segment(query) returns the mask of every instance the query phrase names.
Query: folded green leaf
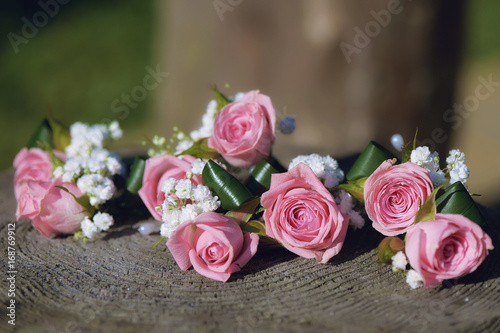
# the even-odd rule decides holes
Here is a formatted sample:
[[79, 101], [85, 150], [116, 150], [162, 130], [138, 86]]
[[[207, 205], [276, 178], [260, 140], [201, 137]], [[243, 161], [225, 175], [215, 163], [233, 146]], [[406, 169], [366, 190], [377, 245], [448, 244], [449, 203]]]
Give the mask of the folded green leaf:
[[260, 237], [266, 236], [265, 225], [265, 224], [260, 221], [256, 220], [251, 220], [243, 225], [242, 228], [243, 231], [246, 232], [258, 234]]
[[134, 194], [137, 194], [138, 190], [142, 187], [142, 183], [145, 167], [146, 161], [140, 157], [136, 157], [132, 165], [129, 176], [127, 180], [127, 182], [126, 187], [128, 191]]
[[41, 146], [39, 142], [48, 144], [50, 147], [54, 148], [54, 143], [52, 137], [52, 130], [50, 126], [48, 119], [44, 119], [40, 124], [33, 135], [29, 141], [27, 145], [27, 148], [41, 148]]
[[371, 175], [380, 165], [383, 161], [397, 157], [389, 151], [379, 144], [371, 140], [370, 142], [363, 151], [349, 171], [346, 176], [347, 181], [353, 181], [363, 177], [367, 177]]
[[468, 191], [461, 182], [456, 182], [447, 188], [446, 188], [443, 194], [438, 197], [436, 201], [437, 209], [440, 213], [461, 214], [480, 225], [484, 225], [484, 223], [482, 215]]
[[205, 159], [210, 159], [215, 158], [219, 156], [218, 152], [214, 149], [208, 147], [208, 138], [203, 138], [193, 143], [191, 147], [177, 155], [177, 156], [184, 155], [191, 155], [198, 158]]
[[363, 177], [353, 181], [349, 181], [346, 183], [341, 184], [335, 187], [337, 189], [342, 189], [346, 191], [356, 198], [360, 203], [364, 203], [364, 184], [366, 181], [368, 177]]
[[270, 189], [271, 175], [274, 173], [282, 173], [287, 171], [278, 161], [271, 156], [267, 158], [262, 160], [257, 164], [247, 180], [245, 184], [250, 191], [255, 195], [259, 195]]
[[260, 197], [256, 197], [251, 200], [245, 202], [241, 205], [235, 209], [229, 211], [225, 214], [232, 218], [241, 226], [247, 223], [255, 213], [255, 211], [260, 202]]
[[217, 87], [214, 85], [213, 89], [212, 89], [215, 96], [215, 99], [217, 103], [217, 111], [219, 111], [225, 106], [231, 103], [232, 101], [219, 91]]
[[69, 128], [57, 121], [50, 116], [49, 115], [48, 119], [52, 132], [52, 137], [54, 144], [55, 149], [64, 152], [67, 146], [71, 145], [71, 136]]
[[418, 222], [434, 220], [437, 212], [436, 203], [436, 196], [439, 190], [448, 184], [449, 181], [447, 181], [442, 184], [434, 189], [431, 194], [420, 208], [415, 217], [414, 224], [418, 223]]
[[243, 184], [212, 160], [209, 160], [206, 164], [202, 172], [203, 184], [207, 186], [217, 194], [221, 202], [221, 207], [226, 210], [231, 210], [235, 209], [245, 202], [254, 197], [251, 193]]

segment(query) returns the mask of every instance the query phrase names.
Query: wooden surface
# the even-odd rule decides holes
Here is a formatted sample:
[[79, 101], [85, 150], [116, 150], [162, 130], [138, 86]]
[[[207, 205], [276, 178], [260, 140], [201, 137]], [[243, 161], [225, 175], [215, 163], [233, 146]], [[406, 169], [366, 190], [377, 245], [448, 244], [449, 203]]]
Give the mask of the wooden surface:
[[[5, 254], [0, 259], [2, 274], [0, 298], [3, 309], [0, 324], [0, 332], [250, 332], [452, 332], [498, 332], [500, 328], [500, 274], [499, 213], [484, 209], [488, 219], [488, 230], [494, 239], [495, 249], [477, 272], [459, 280], [446, 282], [431, 290], [411, 290], [400, 275], [393, 273], [388, 266], [381, 269], [377, 266], [375, 248], [381, 238], [369, 227], [357, 232], [349, 231], [347, 242], [340, 254], [324, 265], [298, 257], [282, 249], [262, 251], [226, 283], [209, 280], [192, 270], [182, 272], [164, 246], [152, 247], [160, 235], [142, 236], [136, 230], [139, 221], [127, 221], [112, 230], [105, 239], [90, 243], [79, 243], [68, 237], [47, 240], [25, 220], [16, 223], [16, 327], [8, 325], [5, 313], [8, 302], [6, 276], [8, 268]], [[12, 172], [0, 174], [0, 247], [6, 252], [7, 224], [14, 222], [15, 202], [12, 191]]]

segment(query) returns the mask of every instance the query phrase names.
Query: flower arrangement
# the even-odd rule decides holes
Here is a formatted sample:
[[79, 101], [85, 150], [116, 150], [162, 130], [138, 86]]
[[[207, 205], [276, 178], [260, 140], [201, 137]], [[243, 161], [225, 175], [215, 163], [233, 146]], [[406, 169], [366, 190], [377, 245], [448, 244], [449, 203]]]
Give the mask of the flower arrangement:
[[[481, 228], [482, 218], [465, 184], [469, 175], [463, 152], [454, 149], [446, 159], [446, 167], [441, 169], [439, 155], [425, 147], [403, 145], [401, 138], [395, 137], [399, 157], [374, 142], [370, 142], [346, 174], [333, 157], [314, 154], [296, 156], [286, 169], [271, 155], [277, 131], [290, 135], [296, 126], [293, 117], [278, 119], [271, 98], [256, 90], [227, 97], [214, 87], [214, 100], [209, 102], [200, 128], [186, 135], [176, 127], [172, 139], [156, 136], [149, 140], [148, 157], [137, 157], [127, 176], [127, 190], [139, 196], [150, 215], [156, 222], [143, 223], [138, 230], [144, 234], [159, 232], [162, 237], [156, 244], [164, 243], [180, 268], [184, 270], [192, 268], [205, 277], [224, 282], [251, 260], [260, 246], [271, 245], [283, 247], [299, 256], [324, 264], [341, 251], [349, 229], [363, 228], [367, 218], [375, 231], [385, 236], [378, 248], [380, 265], [389, 264], [395, 272], [403, 274], [411, 288], [434, 287], [444, 280], [457, 278], [475, 271], [493, 247], [491, 239]], [[58, 234], [74, 234], [81, 238], [92, 239], [113, 225], [113, 219], [106, 211], [106, 201], [116, 197], [115, 177], [124, 175], [124, 168], [117, 156], [105, 149], [105, 141], [122, 136], [117, 124], [91, 126], [75, 123], [66, 136], [56, 135], [61, 127], [52, 121], [48, 126], [53, 146], [41, 143], [41, 148], [23, 149], [16, 158], [15, 191], [18, 202], [17, 217], [31, 219], [34, 226], [47, 237]]]
[[121, 138], [122, 132], [117, 122], [113, 122], [108, 125], [100, 124], [91, 126], [78, 122], [67, 128], [51, 118], [43, 121], [28, 146], [20, 151], [15, 158], [14, 165], [16, 169], [14, 181], [14, 190], [17, 203], [16, 218], [29, 218], [35, 228], [47, 238], [60, 234], [74, 234], [77, 239], [94, 239], [100, 233], [109, 229], [114, 223], [113, 216], [106, 212], [105, 204], [116, 195], [115, 177], [123, 174], [123, 167], [120, 157], [106, 149], [108, 142]]

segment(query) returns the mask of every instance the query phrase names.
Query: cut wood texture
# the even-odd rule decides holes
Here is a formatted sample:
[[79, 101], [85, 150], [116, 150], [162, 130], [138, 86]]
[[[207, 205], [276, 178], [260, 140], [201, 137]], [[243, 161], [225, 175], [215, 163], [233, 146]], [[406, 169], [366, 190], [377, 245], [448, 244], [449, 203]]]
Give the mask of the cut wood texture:
[[238, 273], [225, 283], [210, 280], [191, 270], [181, 271], [164, 245], [151, 248], [160, 235], [143, 236], [136, 231], [140, 221], [122, 221], [103, 239], [86, 243], [75, 241], [71, 236], [47, 240], [25, 220], [15, 223], [15, 201], [12, 190], [13, 172], [0, 175], [0, 240], [2, 251], [6, 253], [9, 222], [16, 224], [15, 298], [16, 310], [15, 327], [7, 323], [6, 308], [9, 303], [7, 278], [8, 264], [6, 255], [1, 257], [2, 279], [0, 297], [3, 309], [0, 324], [0, 332], [251, 332], [457, 332], [498, 332], [500, 328], [500, 298], [499, 213], [484, 209], [496, 248], [478, 270], [465, 278], [446, 282], [434, 289], [410, 289], [402, 277], [386, 266], [381, 268], [376, 264], [376, 247], [381, 238], [368, 226], [359, 232], [350, 230], [343, 250], [327, 264], [318, 264], [314, 261], [295, 256], [283, 249], [261, 251]]

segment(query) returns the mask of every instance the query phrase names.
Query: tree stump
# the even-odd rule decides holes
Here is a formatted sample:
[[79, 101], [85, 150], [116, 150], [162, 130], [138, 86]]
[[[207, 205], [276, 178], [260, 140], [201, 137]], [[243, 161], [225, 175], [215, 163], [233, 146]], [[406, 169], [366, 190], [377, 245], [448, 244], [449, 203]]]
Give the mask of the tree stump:
[[7, 256], [2, 256], [0, 261], [3, 274], [0, 297], [3, 309], [0, 331], [33, 332], [274, 332], [438, 332], [443, 331], [492, 332], [500, 330], [500, 299], [499, 212], [483, 209], [488, 221], [488, 231], [494, 240], [495, 248], [476, 272], [464, 278], [445, 282], [438, 288], [411, 290], [402, 277], [386, 266], [381, 268], [376, 264], [376, 247], [381, 238], [368, 226], [357, 232], [350, 230], [343, 250], [327, 264], [316, 264], [314, 260], [298, 257], [282, 249], [262, 250], [238, 273], [233, 275], [227, 283], [212, 281], [191, 270], [181, 271], [166, 248], [162, 245], [152, 248], [160, 235], [144, 236], [135, 231], [140, 221], [122, 220], [104, 239], [86, 243], [75, 241], [71, 236], [47, 240], [25, 220], [15, 223], [15, 199], [12, 192], [13, 171], [0, 175], [0, 244], [6, 254], [9, 224], [15, 224], [15, 325], [10, 325], [5, 314], [10, 303], [8, 278], [9, 265]]

